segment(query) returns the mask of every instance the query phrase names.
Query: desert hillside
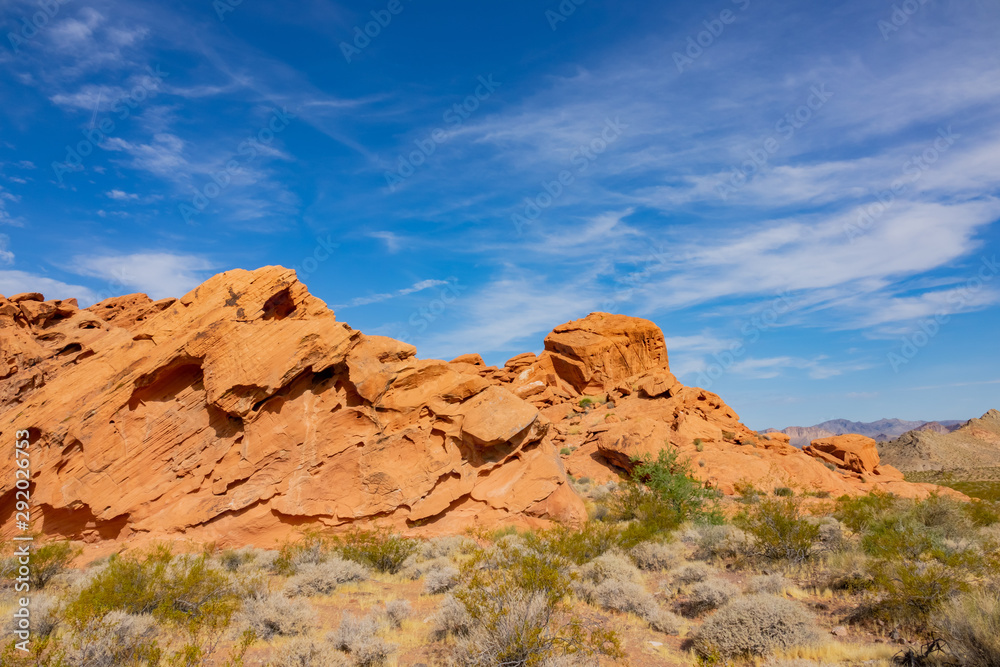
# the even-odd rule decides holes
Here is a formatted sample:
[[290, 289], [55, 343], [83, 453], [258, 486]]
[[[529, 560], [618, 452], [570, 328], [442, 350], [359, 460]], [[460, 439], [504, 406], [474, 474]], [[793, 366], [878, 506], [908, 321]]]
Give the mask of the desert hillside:
[[[113, 298], [82, 310], [72, 301], [45, 301], [42, 294], [22, 294], [0, 299], [0, 434], [28, 429], [33, 450], [33, 499], [40, 509], [42, 532], [90, 542], [182, 536], [232, 544], [269, 543], [309, 526], [344, 529], [374, 521], [418, 534], [454, 533], [472, 525], [582, 523], [585, 504], [567, 482], [567, 474], [610, 480], [631, 469], [634, 460], [669, 448], [692, 460], [698, 479], [725, 494], [735, 494], [740, 483], [853, 496], [879, 487], [910, 498], [924, 496], [936, 487], [905, 483], [900, 472], [880, 463], [873, 441], [859, 436], [831, 440], [805, 452], [790, 446], [783, 435], [761, 435], [747, 428], [717, 394], [681, 385], [670, 372], [663, 333], [650, 321], [602, 312], [556, 327], [546, 339], [544, 353], [516, 355], [501, 368], [486, 366], [478, 355], [466, 354], [450, 361], [418, 359], [411, 344], [361, 333], [343, 323], [287, 269], [271, 267], [219, 274], [181, 298], [153, 301], [142, 294]], [[14, 478], [2, 480], [0, 514], [6, 535], [13, 531]]]
[[979, 418], [972, 419], [953, 432], [942, 433], [930, 430], [919, 430], [911, 431], [892, 441], [878, 444], [881, 458], [898, 469], [905, 471], [932, 471], [970, 470], [1000, 466], [1000, 411], [993, 409]]

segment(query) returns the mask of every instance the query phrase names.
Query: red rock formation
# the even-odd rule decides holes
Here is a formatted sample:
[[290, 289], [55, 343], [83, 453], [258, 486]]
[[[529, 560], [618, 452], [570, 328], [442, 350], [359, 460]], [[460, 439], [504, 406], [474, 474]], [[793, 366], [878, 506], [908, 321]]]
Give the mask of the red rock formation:
[[[337, 527], [377, 518], [399, 528], [422, 526], [425, 531], [458, 530], [474, 521], [540, 523], [555, 518], [572, 524], [585, 518], [582, 502], [567, 486], [563, 467], [546, 435], [550, 423], [534, 407], [479, 375], [472, 364], [416, 359], [414, 347], [386, 338], [365, 336], [337, 320], [323, 302], [310, 295], [290, 270], [271, 267], [252, 272], [232, 271], [215, 277], [179, 300], [153, 302], [140, 295], [108, 300], [82, 311], [69, 302], [44, 302], [38, 294], [0, 300], [0, 361], [5, 369], [0, 404], [0, 437], [11, 440], [16, 430], [32, 428], [34, 502], [42, 531], [91, 540], [176, 534], [236, 543], [281, 537], [304, 523]], [[13, 508], [12, 475], [0, 479], [0, 518], [9, 534]]]
[[[90, 541], [185, 536], [228, 544], [271, 543], [306, 525], [336, 528], [375, 521], [418, 533], [452, 532], [471, 525], [577, 523], [585, 519], [583, 503], [567, 483], [566, 473], [609, 480], [633, 465], [632, 460], [672, 446], [696, 462], [695, 474], [728, 494], [741, 482], [858, 494], [885, 484], [901, 495], [926, 495], [928, 485], [908, 485], [890, 474], [881, 475], [863, 446], [834, 470], [787, 443], [787, 436], [761, 436], [742, 425], [736, 413], [713, 393], [681, 385], [670, 372], [663, 334], [650, 321], [598, 312], [556, 328], [546, 339], [544, 353], [514, 356], [502, 369], [486, 366], [478, 355], [464, 355], [449, 362], [417, 359], [415, 347], [389, 338], [364, 335], [341, 322], [285, 268], [219, 274], [180, 299], [153, 302], [142, 294], [113, 298], [81, 311], [74, 301], [45, 301], [38, 293], [0, 299], [0, 438], [10, 441], [17, 430], [31, 429], [34, 509], [42, 531]], [[13, 533], [13, 476], [0, 477], [0, 531]], [[564, 461], [556, 452], [563, 447], [577, 448]]]

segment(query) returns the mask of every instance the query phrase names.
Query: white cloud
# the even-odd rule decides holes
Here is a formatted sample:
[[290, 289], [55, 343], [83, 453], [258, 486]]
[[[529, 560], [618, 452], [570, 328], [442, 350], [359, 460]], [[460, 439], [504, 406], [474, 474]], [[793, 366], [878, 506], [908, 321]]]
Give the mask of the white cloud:
[[109, 198], [120, 201], [135, 200], [139, 198], [138, 194], [131, 193], [127, 193], [121, 190], [114, 189], [106, 193]]
[[197, 255], [162, 253], [139, 253], [123, 255], [97, 255], [75, 256], [67, 269], [75, 273], [108, 281], [107, 293], [120, 294], [132, 289], [146, 293], [152, 298], [180, 297], [205, 280], [216, 267], [213, 263]]
[[90, 305], [96, 301], [96, 294], [89, 288], [64, 282], [39, 275], [17, 270], [0, 270], [0, 294], [7, 296], [27, 292], [40, 292], [48, 299], [62, 299], [77, 298], [82, 308]]
[[335, 306], [335, 308], [348, 308], [372, 304], [407, 295], [422, 291], [430, 288], [449, 284], [448, 281], [430, 279], [417, 282], [409, 287], [400, 289], [390, 293], [384, 293], [371, 295], [363, 297], [358, 297], [346, 304]]
[[9, 249], [9, 239], [6, 235], [0, 234], [0, 263], [9, 264], [13, 264], [15, 256]]

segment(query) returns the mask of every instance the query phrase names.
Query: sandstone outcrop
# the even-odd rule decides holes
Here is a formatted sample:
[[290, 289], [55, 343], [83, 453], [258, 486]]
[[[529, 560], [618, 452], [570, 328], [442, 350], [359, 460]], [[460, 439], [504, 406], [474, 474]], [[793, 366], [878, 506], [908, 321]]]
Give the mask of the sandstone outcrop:
[[[304, 524], [335, 527], [376, 519], [401, 529], [458, 530], [472, 522], [575, 523], [585, 518], [582, 502], [568, 487], [562, 464], [546, 436], [550, 424], [535, 407], [472, 371], [476, 365], [417, 359], [412, 345], [363, 334], [342, 323], [286, 269], [270, 267], [256, 271], [232, 271], [215, 277], [179, 300], [152, 301], [140, 295], [111, 299], [81, 311], [74, 303], [41, 301], [40, 294], [0, 300], [3, 382], [0, 398], [0, 437], [11, 441], [16, 430], [30, 429], [34, 480], [33, 499], [43, 532], [90, 540], [178, 534], [235, 543], [278, 539]], [[12, 475], [0, 482], [0, 516], [9, 534], [13, 505]]]
[[[0, 438], [12, 441], [15, 430], [30, 430], [36, 529], [85, 541], [158, 539], [174, 535], [229, 544], [272, 544], [305, 527], [340, 529], [375, 522], [413, 533], [451, 533], [472, 525], [578, 523], [586, 519], [583, 503], [568, 483], [567, 473], [604, 482], [630, 470], [636, 458], [656, 456], [662, 447], [679, 449], [702, 481], [732, 495], [741, 483], [855, 494], [882, 487], [903, 495], [921, 496], [937, 486], [908, 484], [872, 456], [868, 443], [815, 450], [836, 460], [815, 458], [788, 444], [788, 435], [754, 433], [717, 394], [683, 385], [670, 373], [663, 333], [649, 320], [597, 312], [554, 329], [540, 354], [516, 355], [501, 368], [486, 365], [477, 353], [446, 360], [419, 360], [414, 346], [388, 338], [365, 335], [343, 323], [286, 268], [221, 273], [179, 299], [152, 300], [143, 295], [120, 296], [81, 310], [75, 301], [47, 301], [38, 293], [0, 299]], [[0, 531], [13, 533], [14, 477], [0, 478]]]

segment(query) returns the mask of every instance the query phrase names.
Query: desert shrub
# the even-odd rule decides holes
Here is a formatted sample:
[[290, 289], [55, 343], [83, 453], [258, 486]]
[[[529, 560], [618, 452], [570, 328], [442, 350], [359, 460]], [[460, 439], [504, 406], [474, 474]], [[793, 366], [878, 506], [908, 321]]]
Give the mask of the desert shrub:
[[611, 552], [599, 556], [579, 569], [579, 577], [580, 581], [597, 584], [607, 580], [630, 581], [638, 581], [640, 577], [639, 570], [632, 562], [621, 554], [616, 552]]
[[344, 655], [331, 650], [328, 646], [308, 638], [295, 638], [277, 650], [274, 657], [268, 667], [350, 667], [351, 661]]
[[886, 622], [919, 630], [925, 628], [932, 614], [941, 609], [948, 600], [967, 587], [951, 568], [934, 561], [915, 562], [909, 561], [884, 561], [876, 565], [875, 585], [881, 592], [880, 596], [860, 606], [853, 614], [854, 619], [860, 621], [872, 620]]
[[692, 586], [688, 596], [688, 600], [682, 605], [685, 613], [692, 616], [707, 612], [720, 607], [740, 593], [738, 587], [722, 579], [716, 578], [709, 578]]
[[79, 625], [67, 639], [68, 648], [65, 653], [65, 662], [76, 667], [115, 667], [122, 665], [158, 664], [162, 654], [156, 640], [158, 629], [155, 619], [148, 615], [130, 614], [120, 610], [113, 610], [99, 617], [93, 617]]
[[568, 447], [565, 447], [561, 448], [559, 453], [563, 456], [567, 456], [571, 454], [572, 452]]
[[31, 564], [29, 576], [29, 581], [33, 589], [43, 589], [52, 578], [66, 570], [70, 561], [81, 553], [82, 549], [77, 548], [67, 541], [51, 542], [33, 551], [31, 558]]
[[842, 496], [837, 499], [837, 505], [833, 516], [855, 533], [862, 533], [870, 524], [882, 519], [887, 515], [894, 511], [897, 505], [897, 498], [891, 494], [876, 491], [869, 494], [854, 497], [848, 496]]
[[818, 641], [819, 635], [814, 619], [797, 603], [778, 597], [758, 594], [734, 599], [709, 617], [698, 630], [694, 638], [694, 650], [704, 658], [727, 658], [765, 656], [777, 650], [795, 646], [808, 645]]
[[645, 541], [636, 545], [628, 552], [634, 563], [642, 570], [653, 571], [670, 570], [680, 564], [682, 557], [676, 545], [651, 541]]
[[672, 575], [672, 579], [677, 585], [685, 586], [704, 581], [712, 574], [713, 570], [704, 564], [695, 562], [687, 564], [676, 570]]
[[403, 537], [385, 530], [378, 529], [370, 531], [355, 531], [337, 540], [337, 547], [343, 557], [370, 567], [380, 572], [394, 574], [398, 572], [407, 558], [415, 552], [419, 546], [416, 540]]
[[471, 630], [472, 618], [462, 603], [451, 594], [446, 594], [437, 611], [432, 618], [432, 636], [435, 641], [439, 641], [449, 636], [463, 637], [468, 635]]
[[735, 432], [729, 431], [724, 431], [726, 430], [722, 431], [722, 436], [724, 440], [731, 440], [735, 439], [736, 435]]
[[92, 576], [67, 606], [65, 614], [67, 621], [77, 627], [113, 611], [122, 611], [131, 614], [151, 614], [158, 620], [185, 625], [189, 631], [220, 630], [226, 626], [239, 605], [239, 598], [228, 576], [215, 568], [207, 555], [174, 557], [167, 547], [158, 547], [144, 555], [111, 558], [104, 568]]
[[959, 659], [961, 664], [970, 667], [1000, 667], [1000, 591], [986, 589], [967, 593], [955, 598], [936, 614], [934, 625], [942, 634], [951, 653]]
[[794, 497], [794, 490], [788, 487], [782, 487], [776, 487], [774, 490], [774, 495], [780, 497]]
[[753, 536], [752, 550], [754, 554], [769, 560], [783, 560], [798, 562], [808, 558], [819, 535], [819, 528], [800, 516], [798, 507], [792, 499], [766, 499], [760, 501], [749, 514], [744, 513], [739, 519], [742, 528]]
[[839, 521], [831, 516], [826, 516], [810, 520], [819, 527], [818, 541], [819, 545], [826, 551], [838, 551], [845, 548], [845, 541], [843, 529]]
[[772, 574], [758, 575], [751, 578], [747, 585], [747, 593], [762, 593], [776, 595], [782, 594], [791, 584], [782, 573], [773, 573]]
[[882, 520], [875, 521], [867, 526], [861, 539], [861, 547], [866, 554], [878, 558], [896, 558], [917, 559], [941, 545], [942, 541], [915, 520], [907, 517], [890, 516]]
[[661, 609], [653, 596], [637, 582], [617, 579], [608, 579], [595, 586], [588, 584], [582, 589], [588, 602], [607, 610], [634, 614], [647, 621], [653, 629], [669, 634], [677, 634], [679, 624], [674, 615]]
[[970, 522], [977, 527], [991, 526], [1000, 523], [1000, 503], [981, 500], [974, 498], [971, 502], [963, 504], [963, 509]]
[[565, 563], [549, 554], [541, 554], [533, 550], [519, 550], [499, 542], [492, 549], [479, 551], [462, 569], [463, 586], [455, 591], [455, 598], [464, 606], [470, 617], [470, 630], [468, 636], [459, 640], [456, 647], [456, 660], [463, 665], [506, 664], [514, 665], [537, 664], [552, 656], [581, 651], [588, 656], [597, 653], [615, 656], [621, 655], [618, 640], [614, 633], [599, 627], [585, 629], [582, 623], [572, 618], [565, 624], [554, 624], [554, 617], [566, 611], [563, 600], [570, 591], [570, 578]]
[[358, 563], [342, 559], [337, 556], [320, 563], [312, 563], [299, 566], [298, 572], [289, 579], [286, 585], [286, 592], [291, 596], [302, 596], [331, 595], [340, 584], [356, 581], [362, 581], [368, 578], [368, 572], [366, 568]]
[[745, 551], [748, 542], [748, 538], [745, 532], [736, 526], [724, 524], [720, 525], [707, 525], [698, 527], [695, 540], [696, 546], [695, 558], [708, 559], [718, 558], [722, 559], [733, 558]]
[[373, 667], [386, 664], [390, 655], [395, 651], [396, 646], [386, 641], [378, 635], [379, 627], [377, 619], [372, 616], [358, 617], [345, 613], [337, 630], [330, 634], [330, 640], [334, 647], [348, 653], [355, 664], [361, 667]]
[[693, 442], [697, 452], [703, 452], [704, 448], [704, 446], [703, 442], [701, 438], [695, 438]]
[[267, 641], [274, 636], [293, 636], [305, 634], [313, 627], [315, 615], [311, 607], [305, 600], [289, 598], [281, 593], [275, 593], [263, 597], [251, 598], [244, 601], [243, 606], [236, 618], [237, 627], [253, 630], [257, 637]]
[[600, 556], [608, 551], [621, 545], [622, 541], [621, 531], [614, 525], [595, 522], [589, 522], [578, 530], [560, 526], [549, 530], [530, 533], [525, 537], [525, 545], [541, 553], [547, 553], [578, 564], [582, 564]]
[[[44, 592], [31, 593], [30, 602], [30, 626], [32, 634], [36, 639], [49, 637], [59, 624], [59, 600], [54, 596]], [[20, 629], [19, 620], [11, 615], [9, 628], [12, 637], [14, 631]]]
[[456, 567], [449, 565], [435, 568], [427, 572], [425, 576], [424, 591], [429, 594], [438, 594], [447, 592], [457, 585], [459, 576], [459, 571]]
[[330, 540], [316, 533], [309, 532], [305, 535], [302, 540], [285, 544], [271, 563], [271, 569], [277, 574], [289, 576], [294, 575], [302, 565], [323, 563], [330, 555], [332, 547]]
[[248, 565], [255, 562], [257, 557], [256, 550], [251, 547], [246, 547], [239, 549], [229, 549], [225, 550], [220, 554], [219, 559], [220, 565], [226, 570], [230, 572], [235, 572]]
[[397, 630], [401, 628], [404, 621], [412, 615], [412, 606], [409, 601], [401, 599], [396, 599], [386, 603], [383, 613], [383, 617], [387, 626], [392, 629]]
[[968, 536], [974, 532], [974, 527], [967, 513], [963, 508], [965, 504], [947, 497], [933, 494], [927, 498], [913, 503], [910, 513], [922, 526], [931, 530], [936, 534], [946, 538], [958, 538]]
[[676, 449], [661, 449], [656, 460], [650, 458], [636, 459], [630, 480], [623, 483], [612, 501], [612, 507], [619, 519], [634, 520], [633, 524], [627, 527], [622, 537], [622, 546], [626, 548], [643, 541], [675, 529], [687, 520], [702, 523], [721, 523], [721, 518], [714, 500], [715, 495], [711, 489], [707, 489], [693, 476], [690, 461], [680, 459]]
[[443, 536], [420, 542], [414, 555], [420, 560], [430, 560], [442, 558], [452, 558], [461, 554], [472, 554], [478, 546], [475, 541], [465, 536]]

